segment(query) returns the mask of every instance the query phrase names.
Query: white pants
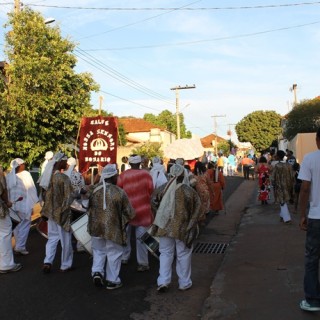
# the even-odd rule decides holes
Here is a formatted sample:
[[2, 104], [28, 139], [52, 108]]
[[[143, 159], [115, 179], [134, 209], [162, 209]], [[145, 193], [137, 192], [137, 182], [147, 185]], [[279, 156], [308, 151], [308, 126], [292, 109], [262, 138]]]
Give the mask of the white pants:
[[282, 204], [284, 205], [280, 205], [280, 217], [284, 220], [282, 221], [287, 222], [291, 220], [291, 216], [286, 203]]
[[127, 244], [128, 245], [123, 248], [122, 260], [127, 260], [130, 258], [131, 250], [131, 231], [133, 227], [135, 229], [136, 245], [136, 254], [137, 262], [139, 265], [143, 265], [147, 266], [149, 265], [148, 258], [148, 250], [145, 244], [143, 244], [139, 238], [148, 230], [148, 228], [140, 226], [134, 226], [128, 225], [127, 228]]
[[11, 239], [12, 237], [12, 224], [11, 219], [9, 215], [6, 215], [6, 217], [2, 219], [0, 219], [0, 270], [8, 270], [14, 267], [15, 266], [12, 247]]
[[[15, 240], [15, 250], [26, 250], [26, 244], [30, 229], [31, 223], [31, 218], [20, 212], [19, 211], [19, 215], [22, 219], [22, 221], [14, 228], [13, 232]], [[22, 217], [26, 216], [25, 217], [25, 218]]]
[[96, 272], [98, 272], [105, 276], [106, 280], [115, 283], [119, 283], [122, 281], [119, 277], [123, 248], [122, 246], [112, 241], [97, 237], [91, 237], [91, 241], [92, 247], [93, 255], [92, 276]]
[[176, 270], [178, 277], [179, 288], [183, 288], [187, 286], [192, 285], [191, 276], [191, 268], [192, 248], [187, 248], [183, 241], [172, 238], [166, 237], [160, 237], [159, 249], [160, 253], [160, 264], [159, 275], [157, 281], [158, 286], [161, 285], [168, 285], [171, 283], [172, 273], [172, 265], [174, 258], [174, 254], [176, 250]]
[[64, 270], [69, 268], [72, 266], [73, 258], [73, 250], [71, 240], [71, 232], [64, 231], [64, 229], [51, 219], [48, 219], [48, 240], [46, 244], [46, 256], [44, 260], [44, 263], [52, 264], [55, 257], [56, 252], [58, 243], [60, 240], [62, 250], [61, 255], [61, 265], [60, 269]]

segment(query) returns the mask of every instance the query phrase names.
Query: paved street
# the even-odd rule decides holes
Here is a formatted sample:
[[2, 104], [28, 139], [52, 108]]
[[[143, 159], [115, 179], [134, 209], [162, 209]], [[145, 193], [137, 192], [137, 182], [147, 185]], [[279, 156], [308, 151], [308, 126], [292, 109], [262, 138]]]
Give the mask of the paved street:
[[[74, 262], [75, 270], [66, 274], [58, 273], [60, 259], [56, 259], [52, 274], [46, 275], [41, 272], [46, 240], [34, 229], [30, 235], [28, 246], [30, 256], [17, 256], [15, 261], [23, 263], [24, 269], [19, 273], [1, 275], [0, 293], [1, 297], [0, 311], [1, 319], [8, 320], [49, 319], [103, 319], [107, 318], [112, 319], [195, 319], [200, 318], [203, 303], [209, 295], [210, 287], [215, 273], [218, 269], [224, 254], [212, 254], [207, 255], [195, 253], [193, 259], [193, 279], [194, 285], [191, 291], [183, 292], [178, 291], [176, 278], [173, 279], [172, 286], [166, 295], [159, 295], [156, 291], [156, 280], [158, 273], [158, 261], [150, 255], [150, 272], [136, 273], [136, 263], [134, 255], [128, 265], [122, 267], [121, 276], [124, 286], [120, 289], [114, 291], [93, 287], [90, 274], [91, 258], [87, 253], [75, 253]], [[224, 235], [217, 235], [215, 231], [206, 227], [202, 228], [200, 237], [197, 241], [209, 242], [213, 240], [219, 242], [224, 242]], [[243, 181], [241, 177], [230, 177], [225, 192], [226, 201]], [[208, 223], [215, 221], [220, 216], [213, 216], [208, 219]], [[228, 216], [221, 212], [221, 218]]]

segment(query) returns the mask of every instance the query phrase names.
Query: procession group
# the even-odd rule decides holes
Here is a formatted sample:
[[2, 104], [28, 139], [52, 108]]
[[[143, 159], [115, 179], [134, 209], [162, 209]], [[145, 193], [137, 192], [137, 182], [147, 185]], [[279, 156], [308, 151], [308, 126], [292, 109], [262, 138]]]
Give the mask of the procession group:
[[[100, 170], [93, 183], [88, 184], [84, 176], [77, 171], [77, 162], [75, 158], [68, 158], [62, 151], [54, 154], [50, 151], [46, 153], [39, 180], [39, 194], [30, 173], [26, 169], [26, 163], [18, 157], [11, 162], [11, 170], [7, 174], [0, 170], [0, 273], [11, 273], [21, 270], [22, 264], [14, 262], [14, 254], [28, 255], [27, 241], [30, 228], [32, 211], [36, 203], [41, 202], [41, 219], [47, 223], [47, 237], [42, 272], [46, 274], [51, 273], [59, 241], [61, 245], [61, 262], [59, 272], [66, 273], [73, 270], [73, 254], [75, 250], [80, 249], [82, 244], [78, 242], [76, 248], [73, 244], [72, 224], [75, 218], [74, 201], [86, 204], [85, 212], [88, 218], [87, 231], [91, 238], [92, 261], [91, 274], [94, 285], [104, 287], [110, 290], [120, 288], [122, 284], [119, 274], [122, 265], [127, 263], [132, 255], [131, 234], [135, 237], [137, 269], [138, 273], [149, 271], [149, 248], [141, 239], [146, 235], [157, 240], [159, 249], [159, 275], [157, 279], [157, 291], [166, 292], [171, 283], [173, 262], [175, 257], [179, 291], [192, 288], [191, 271], [191, 262], [193, 243], [199, 233], [199, 225], [203, 224], [208, 213], [223, 210], [222, 191], [226, 185], [223, 174], [213, 162], [203, 162], [199, 157], [192, 168], [181, 158], [171, 160], [166, 169], [159, 157], [153, 157], [147, 166], [141, 155], [132, 155], [125, 160], [126, 164], [119, 170], [117, 164], [109, 164]], [[18, 225], [12, 223], [12, 211], [18, 215], [19, 221]], [[12, 234], [16, 244], [12, 247]]]

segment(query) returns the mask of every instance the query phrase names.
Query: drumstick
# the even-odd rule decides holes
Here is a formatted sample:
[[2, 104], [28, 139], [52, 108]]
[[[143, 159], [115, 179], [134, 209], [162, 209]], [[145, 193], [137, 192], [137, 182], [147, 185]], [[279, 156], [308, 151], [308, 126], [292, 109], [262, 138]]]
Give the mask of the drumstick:
[[12, 202], [15, 203], [23, 200], [23, 197], [21, 196], [16, 200]]

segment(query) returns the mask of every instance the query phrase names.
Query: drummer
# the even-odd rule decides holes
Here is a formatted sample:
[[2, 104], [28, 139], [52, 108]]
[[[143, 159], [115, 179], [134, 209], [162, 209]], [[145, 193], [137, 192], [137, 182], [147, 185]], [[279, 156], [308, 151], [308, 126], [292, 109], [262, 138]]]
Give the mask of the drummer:
[[106, 289], [111, 290], [121, 288], [122, 284], [119, 274], [121, 266], [121, 261], [123, 249], [127, 242], [126, 225], [136, 215], [125, 192], [117, 186], [118, 171], [116, 164], [109, 164], [102, 169], [100, 183], [94, 189], [89, 199], [89, 209], [88, 232], [92, 237], [91, 241], [92, 245], [93, 257], [92, 273], [93, 281], [96, 286], [104, 286], [106, 283]]
[[71, 210], [70, 206], [74, 199], [73, 189], [69, 177], [61, 172], [67, 168], [67, 158], [65, 154], [61, 152], [59, 152], [54, 155], [53, 159], [49, 161], [42, 176], [40, 178], [40, 182], [39, 184], [42, 189], [44, 204], [41, 211], [41, 215], [48, 219], [48, 240], [46, 246], [46, 254], [42, 271], [50, 274], [58, 243], [60, 241], [62, 249], [61, 256], [61, 266], [59, 271], [64, 273], [73, 270], [72, 266], [73, 260], [73, 253], [71, 241], [70, 223], [71, 221]]
[[158, 288], [158, 292], [164, 292], [168, 289], [171, 282], [172, 274], [172, 265], [176, 250], [176, 270], [178, 275], [179, 289], [183, 291], [190, 289], [192, 285], [191, 276], [192, 243], [197, 235], [197, 222], [200, 210], [200, 198], [194, 189], [188, 185], [183, 183], [184, 175], [184, 167], [178, 164], [174, 164], [170, 169], [170, 176], [172, 177], [167, 184], [155, 190], [152, 196], [152, 204], [157, 203], [156, 198], [162, 197], [158, 208], [156, 211], [156, 216], [151, 229], [150, 234], [159, 238], [160, 264], [159, 275], [157, 280]]

